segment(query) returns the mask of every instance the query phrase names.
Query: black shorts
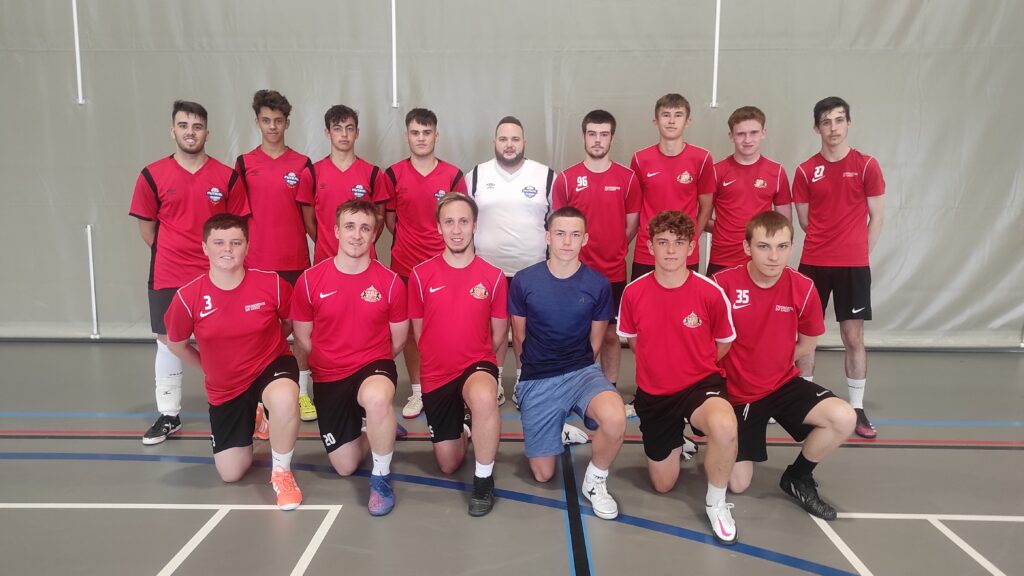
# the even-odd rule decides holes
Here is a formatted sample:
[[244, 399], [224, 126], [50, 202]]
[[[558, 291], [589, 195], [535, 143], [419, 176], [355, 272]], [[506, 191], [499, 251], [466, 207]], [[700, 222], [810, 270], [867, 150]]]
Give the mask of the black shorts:
[[836, 321], [855, 320], [872, 320], [872, 313], [870, 292], [871, 278], [870, 267], [837, 267], [800, 264], [799, 271], [813, 280], [822, 304], [823, 311], [827, 308], [830, 293], [835, 295], [834, 309]]
[[258, 403], [262, 401], [262, 393], [271, 382], [283, 378], [279, 373], [288, 372], [283, 377], [292, 380], [298, 385], [298, 365], [294, 356], [288, 354], [277, 357], [256, 378], [246, 391], [219, 406], [209, 405], [209, 415], [211, 426], [211, 439], [214, 454], [230, 448], [251, 446], [255, 425], [255, 412]]
[[389, 358], [371, 362], [348, 377], [335, 381], [322, 382], [313, 381], [313, 401], [317, 409], [317, 420], [322, 442], [327, 453], [331, 453], [338, 448], [360, 437], [362, 424], [362, 420], [365, 416], [365, 411], [358, 401], [359, 388], [366, 379], [376, 374], [383, 375], [397, 386], [397, 370], [395, 362]]
[[479, 371], [488, 372], [497, 382], [498, 370], [494, 363], [484, 361], [472, 364], [457, 377], [444, 385], [430, 392], [423, 394], [422, 399], [432, 443], [458, 439], [462, 436], [465, 411], [465, 405], [462, 393], [465, 383], [472, 374]]
[[746, 461], [761, 462], [767, 460], [766, 441], [766, 428], [770, 418], [774, 418], [797, 442], [802, 442], [815, 427], [804, 423], [806, 416], [821, 401], [835, 396], [830, 390], [799, 377], [795, 377], [767, 396], [752, 403], [734, 406], [738, 424], [738, 450], [737, 461]]
[[621, 302], [623, 291], [627, 284], [626, 280], [617, 282], [611, 282], [611, 289], [613, 316], [609, 323], [610, 325], [614, 325], [617, 323]]
[[[634, 407], [640, 420], [640, 427], [645, 453], [651, 461], [664, 461], [673, 450], [682, 446], [684, 442], [684, 420], [689, 421], [693, 413], [710, 397], [726, 398], [726, 380], [717, 372], [706, 377], [687, 389], [671, 395], [652, 395], [637, 387], [634, 403]], [[703, 432], [690, 425], [691, 429], [697, 436], [704, 436]]]
[[280, 270], [276, 273], [288, 283], [293, 287], [294, 287], [298, 279], [302, 274], [306, 270], [286, 270], [282, 271]]
[[164, 320], [165, 314], [177, 292], [178, 288], [167, 288], [163, 289], [148, 289], [148, 297], [151, 326], [153, 333], [160, 335], [166, 335], [167, 332]]
[[[631, 268], [631, 274], [630, 281], [634, 281], [641, 276], [654, 271], [655, 265], [650, 265], [633, 262]], [[698, 272], [699, 264], [686, 265], [688, 269], [693, 272]]]

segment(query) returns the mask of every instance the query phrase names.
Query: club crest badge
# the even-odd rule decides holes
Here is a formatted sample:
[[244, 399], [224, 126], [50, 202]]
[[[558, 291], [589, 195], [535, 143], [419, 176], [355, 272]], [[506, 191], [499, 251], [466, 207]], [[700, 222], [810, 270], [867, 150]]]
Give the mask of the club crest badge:
[[361, 299], [367, 302], [373, 303], [378, 302], [382, 299], [382, 294], [372, 285], [363, 291], [359, 294]]
[[473, 298], [481, 300], [486, 299], [489, 295], [489, 293], [482, 283], [478, 283], [477, 285], [470, 289], [469, 293]]
[[299, 182], [299, 177], [293, 172], [289, 172], [283, 176], [284, 181], [289, 188], [294, 188]]
[[224, 194], [216, 187], [213, 187], [206, 192], [206, 194], [212, 203], [213, 202], [215, 204], [220, 202], [223, 198]]
[[367, 189], [360, 184], [357, 184], [351, 191], [353, 196], [357, 199], [362, 199], [367, 193]]
[[759, 178], [754, 181], [754, 188], [758, 189], [762, 189], [766, 188], [767, 184], [765, 180], [760, 178]]
[[532, 199], [537, 195], [538, 191], [535, 187], [531, 186], [527, 186], [522, 189], [522, 192], [527, 198]]
[[447, 193], [443, 190], [438, 190], [434, 195], [435, 199], [439, 202], [446, 194]]
[[692, 312], [682, 320], [685, 327], [692, 328], [699, 328], [702, 324], [702, 319], [693, 312]]
[[689, 184], [693, 182], [692, 177], [688, 171], [685, 171], [677, 176], [677, 181], [683, 184]]

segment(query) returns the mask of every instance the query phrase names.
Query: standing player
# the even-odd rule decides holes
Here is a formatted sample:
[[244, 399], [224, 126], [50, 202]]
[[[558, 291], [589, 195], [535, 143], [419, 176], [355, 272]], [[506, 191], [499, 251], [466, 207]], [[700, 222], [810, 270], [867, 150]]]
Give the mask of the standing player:
[[[332, 465], [341, 476], [351, 475], [371, 450], [373, 462], [368, 509], [372, 516], [388, 514], [394, 506], [390, 469], [394, 448], [396, 423], [392, 403], [397, 383], [397, 373], [394, 357], [401, 352], [408, 334], [406, 288], [396, 275], [368, 255], [378, 229], [378, 214], [375, 205], [365, 199], [347, 201], [337, 208], [337, 222], [334, 232], [340, 246], [337, 255], [312, 267], [298, 280], [291, 310], [296, 339], [309, 352], [314, 375], [315, 400], [320, 414], [319, 427], [322, 440]], [[360, 431], [365, 416], [366, 434]]]
[[[865, 438], [876, 438], [877, 432], [865, 413], [863, 404], [867, 366], [864, 338], [864, 321], [872, 318], [870, 291], [871, 279], [869, 256], [881, 233], [883, 223], [885, 183], [877, 160], [849, 146], [847, 136], [851, 120], [848, 103], [837, 97], [828, 97], [815, 104], [814, 113], [815, 130], [821, 138], [821, 150], [798, 167], [794, 175], [793, 196], [801, 226], [806, 232], [799, 270], [813, 280], [818, 291], [823, 308], [827, 306], [830, 294], [835, 296], [835, 314], [845, 351], [845, 369], [850, 403], [857, 413], [856, 433]], [[804, 377], [813, 381], [815, 358], [813, 348], [799, 363]]]
[[[247, 221], [233, 214], [217, 214], [205, 222], [202, 233], [202, 248], [208, 259], [208, 271], [177, 291], [166, 313], [168, 346], [179, 358], [203, 371], [208, 399], [215, 467], [224, 482], [239, 481], [251, 466], [253, 457], [252, 445], [255, 422], [251, 417], [259, 402], [269, 407], [272, 426], [270, 433], [272, 460], [271, 483], [277, 495], [277, 504], [283, 511], [298, 508], [302, 498], [290, 468], [299, 426], [298, 407], [298, 365], [291, 353], [284, 334], [289, 328], [287, 319], [292, 287], [275, 273], [244, 269], [248, 240]], [[201, 352], [188, 341], [193, 334]]]
[[[385, 171], [391, 186], [392, 197], [387, 200], [386, 224], [393, 237], [391, 268], [407, 283], [413, 267], [441, 253], [445, 245], [438, 231], [436, 209], [439, 201], [449, 192], [466, 193], [466, 184], [460, 169], [435, 157], [435, 148], [438, 138], [436, 114], [427, 109], [415, 108], [406, 115], [407, 141], [410, 151], [410, 157], [394, 164]], [[403, 418], [415, 418], [422, 412], [423, 404], [420, 377], [420, 361], [417, 341], [410, 340], [406, 345], [404, 355], [412, 393], [402, 411]]]
[[727, 374], [727, 390], [738, 420], [738, 455], [728, 485], [734, 493], [742, 493], [749, 487], [753, 473], [753, 463], [767, 460], [766, 429], [769, 419], [774, 417], [796, 441], [803, 442], [802, 451], [782, 475], [780, 487], [812, 515], [828, 520], [836, 519], [836, 510], [819, 497], [812, 474], [816, 465], [844, 442], [853, 431], [857, 418], [852, 408], [825, 388], [800, 378], [795, 361], [813, 350], [817, 339], [825, 330], [819, 299], [812, 280], [787, 266], [792, 248], [793, 228], [788, 218], [776, 212], [766, 211], [756, 215], [746, 226], [743, 248], [750, 259], [747, 263], [721, 271], [713, 277], [732, 301], [733, 318], [737, 337], [721, 363]]
[[[423, 402], [437, 463], [444, 474], [453, 474], [464, 461], [469, 431], [472, 435], [476, 462], [472, 495], [469, 505], [470, 516], [483, 516], [490, 512], [494, 503], [493, 469], [500, 435], [500, 414], [496, 403], [497, 373], [495, 350], [508, 333], [506, 279], [501, 271], [476, 255], [473, 244], [477, 215], [476, 203], [464, 194], [450, 193], [443, 197], [436, 207], [437, 227], [445, 246], [441, 254], [415, 267], [409, 278], [409, 313], [414, 334], [422, 350]], [[464, 424], [464, 417], [472, 416], [471, 424]]]
[[205, 145], [208, 135], [206, 108], [197, 103], [179, 100], [173, 104], [171, 136], [176, 145], [175, 153], [145, 167], [136, 181], [129, 214], [137, 218], [141, 237], [151, 249], [151, 261], [148, 282], [148, 296], [152, 331], [158, 336], [155, 363], [155, 390], [159, 417], [143, 435], [142, 442], [147, 445], [158, 444], [180, 429], [181, 391], [183, 372], [183, 362], [168, 349], [164, 315], [177, 289], [208, 270], [209, 262], [201, 250], [203, 225], [211, 215], [228, 212], [244, 216], [249, 213], [244, 185], [233, 170], [206, 154]]
[[604, 375], [613, 385], [617, 384], [621, 353], [621, 345], [615, 329], [622, 292], [626, 284], [626, 260], [629, 244], [637, 233], [641, 203], [639, 182], [632, 170], [611, 160], [609, 154], [616, 128], [616, 119], [605, 110], [593, 110], [583, 118], [582, 127], [585, 155], [584, 161], [567, 169], [556, 179], [553, 192], [553, 208], [557, 210], [565, 206], [575, 207], [584, 214], [589, 224], [588, 240], [580, 253], [580, 260], [589, 267], [605, 276], [611, 282], [613, 315], [609, 322], [601, 348], [600, 360]]
[[[667, 94], [656, 101], [654, 122], [659, 132], [659, 143], [636, 152], [630, 166], [639, 180], [642, 196], [639, 225], [639, 236], [635, 245], [631, 278], [635, 279], [654, 269], [654, 259], [648, 248], [647, 223], [656, 215], [666, 210], [677, 210], [685, 213], [695, 222], [698, 230], [702, 232], [711, 216], [713, 195], [715, 187], [714, 163], [709, 151], [688, 143], [684, 140], [685, 129], [690, 124], [690, 105], [686, 98], [678, 94]], [[697, 272], [700, 255], [699, 233], [695, 240], [697, 248], [687, 259], [687, 267]]]
[[[289, 148], [285, 142], [285, 133], [289, 126], [291, 106], [286, 97], [274, 90], [259, 90], [254, 94], [252, 106], [262, 138], [261, 144], [248, 153], [238, 156], [235, 168], [245, 185], [252, 213], [249, 224], [250, 248], [246, 263], [247, 268], [275, 271], [292, 286], [310, 263], [302, 212], [296, 201], [300, 176], [304, 169], [312, 166], [309, 158]], [[299, 346], [294, 351], [299, 367], [299, 400], [300, 418], [305, 421], [316, 420], [316, 411], [308, 395], [310, 372], [305, 353]], [[260, 431], [263, 415], [260, 411], [257, 416], [257, 437], [266, 438]]]
[[657, 492], [664, 493], [673, 488], [679, 476], [684, 422], [688, 421], [695, 434], [707, 436], [705, 468], [708, 480], [706, 511], [716, 540], [727, 545], [737, 542], [736, 526], [731, 513], [732, 505], [725, 501], [728, 484], [737, 453], [737, 421], [731, 406], [725, 397], [726, 385], [717, 363], [728, 350], [735, 337], [728, 302], [723, 291], [707, 278], [689, 270], [685, 262], [694, 249], [694, 224], [687, 214], [676, 211], [666, 211], [652, 218], [648, 225], [648, 248], [655, 258], [655, 270], [631, 282], [624, 291], [618, 327], [619, 334], [627, 339], [636, 356], [637, 374], [636, 412], [639, 417], [651, 483]]
[[549, 216], [545, 238], [550, 258], [519, 272], [513, 280], [509, 292], [509, 307], [517, 353], [522, 357], [523, 371], [517, 394], [521, 410], [526, 453], [535, 480], [546, 483], [554, 475], [557, 455], [563, 452], [560, 432], [569, 413], [574, 411], [592, 429], [596, 429], [592, 457], [582, 484], [583, 495], [592, 503], [595, 514], [602, 519], [614, 519], [618, 514], [617, 503], [607, 490], [608, 470], [621, 448], [625, 429], [624, 405], [621, 398], [595, 362], [605, 336], [608, 320], [612, 318], [611, 285], [605, 277], [579, 261], [580, 251], [588, 242], [585, 216], [577, 209], [567, 205]]
[[735, 110], [728, 119], [729, 137], [734, 145], [734, 154], [715, 164], [716, 191], [713, 197], [714, 217], [708, 221], [706, 231], [713, 234], [707, 270], [709, 276], [720, 270], [745, 263], [748, 259], [743, 247], [745, 227], [750, 218], [762, 211], [774, 209], [788, 219], [792, 217], [791, 199], [789, 181], [785, 171], [780, 164], [760, 155], [760, 148], [766, 134], [764, 113], [756, 107], [745, 106]]
[[[551, 209], [551, 189], [555, 174], [549, 167], [524, 157], [526, 141], [521, 121], [512, 116], [505, 116], [497, 124], [494, 141], [494, 158], [475, 167], [467, 175], [467, 188], [479, 207], [480, 217], [475, 241], [476, 249], [481, 257], [502, 269], [509, 281], [518, 271], [545, 259], [545, 220]], [[508, 347], [506, 338], [497, 351], [498, 375], [498, 406], [506, 402], [502, 384], [503, 369]], [[520, 360], [516, 354], [517, 380], [519, 376]]]

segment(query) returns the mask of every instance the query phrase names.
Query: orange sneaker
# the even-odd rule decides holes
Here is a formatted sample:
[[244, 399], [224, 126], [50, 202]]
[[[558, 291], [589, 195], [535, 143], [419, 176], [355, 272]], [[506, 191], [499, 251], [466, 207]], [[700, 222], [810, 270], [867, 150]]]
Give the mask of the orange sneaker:
[[255, 420], [255, 424], [253, 438], [260, 440], [269, 440], [270, 435], [269, 430], [269, 422], [265, 415], [263, 406], [261, 403], [257, 405]]
[[295, 482], [294, 476], [290, 470], [273, 470], [271, 478], [271, 483], [277, 495], [277, 505], [282, 510], [293, 510], [299, 507], [302, 500], [302, 494]]

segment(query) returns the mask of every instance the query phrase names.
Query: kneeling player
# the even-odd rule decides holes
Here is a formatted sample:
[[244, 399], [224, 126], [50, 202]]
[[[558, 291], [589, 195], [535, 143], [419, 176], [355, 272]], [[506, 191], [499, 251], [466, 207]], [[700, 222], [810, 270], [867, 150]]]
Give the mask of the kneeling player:
[[627, 339], [635, 354], [637, 393], [634, 405], [639, 418], [650, 479], [655, 490], [662, 493], [670, 491], [678, 480], [685, 418], [698, 435], [707, 435], [705, 468], [708, 481], [705, 509], [717, 541], [727, 545], [736, 543], [736, 526], [731, 514], [732, 504], [725, 502], [727, 487], [737, 451], [736, 416], [725, 397], [725, 382], [716, 363], [727, 351], [735, 336], [728, 303], [721, 289], [705, 277], [687, 269], [686, 261], [694, 248], [694, 224], [688, 215], [677, 211], [665, 211], [652, 218], [648, 224], [648, 247], [655, 260], [655, 270], [635, 280], [625, 288], [620, 309], [618, 333]]
[[618, 506], [606, 487], [608, 470], [621, 448], [625, 429], [625, 409], [621, 398], [595, 361], [600, 352], [609, 320], [613, 315], [610, 284], [606, 278], [580, 262], [579, 254], [588, 239], [585, 216], [577, 208], [565, 206], [548, 217], [545, 236], [550, 258], [516, 273], [509, 291], [509, 305], [517, 354], [523, 359], [522, 375], [517, 391], [525, 439], [525, 452], [536, 481], [549, 481], [554, 474], [557, 455], [563, 452], [561, 430], [569, 412], [575, 412], [595, 434], [593, 441], [593, 455], [582, 484], [583, 495], [592, 503], [595, 514], [604, 520], [618, 517]]
[[744, 249], [751, 260], [745, 264], [718, 272], [714, 278], [733, 302], [733, 316], [737, 337], [722, 363], [727, 373], [728, 392], [738, 419], [739, 447], [737, 461], [730, 478], [729, 487], [736, 494], [749, 488], [753, 473], [753, 463], [766, 461], [766, 425], [773, 416], [795, 440], [804, 442], [802, 451], [782, 475], [780, 486], [783, 491], [797, 499], [803, 508], [813, 515], [830, 521], [836, 518], [836, 510], [819, 497], [812, 474], [814, 467], [848, 438], [856, 425], [856, 414], [849, 404], [833, 395], [829, 390], [799, 377], [795, 361], [813, 350], [817, 339], [825, 330], [819, 297], [812, 280], [786, 266], [792, 250], [793, 228], [789, 220], [774, 211], [758, 213], [746, 226]]
[[[239, 481], [251, 466], [253, 456], [252, 443], [255, 422], [252, 416], [260, 400], [269, 409], [272, 426], [270, 437], [273, 464], [271, 482], [277, 495], [277, 505], [283, 510], [296, 509], [303, 497], [295, 482], [290, 467], [299, 425], [298, 404], [298, 365], [282, 332], [282, 322], [287, 323], [291, 286], [275, 273], [244, 269], [243, 265], [248, 246], [247, 222], [243, 218], [229, 214], [218, 214], [206, 221], [203, 230], [203, 250], [209, 259], [210, 270], [178, 290], [165, 316], [170, 349], [185, 362], [198, 367], [204, 372], [208, 398], [215, 466], [224, 482]], [[189, 337], [194, 334], [200, 350], [189, 343]]]
[[[321, 438], [333, 467], [342, 476], [352, 475], [370, 450], [373, 462], [368, 508], [371, 515], [381, 516], [390, 512], [395, 504], [389, 471], [394, 449], [396, 421], [392, 404], [397, 382], [397, 372], [394, 358], [404, 347], [408, 332], [406, 288], [397, 275], [369, 256], [379, 221], [376, 208], [370, 201], [349, 199], [337, 208], [334, 233], [338, 241], [338, 254], [305, 271], [297, 283], [291, 311], [297, 342], [307, 351], [314, 378], [314, 395]], [[361, 431], [364, 416], [366, 420], [366, 434]]]

